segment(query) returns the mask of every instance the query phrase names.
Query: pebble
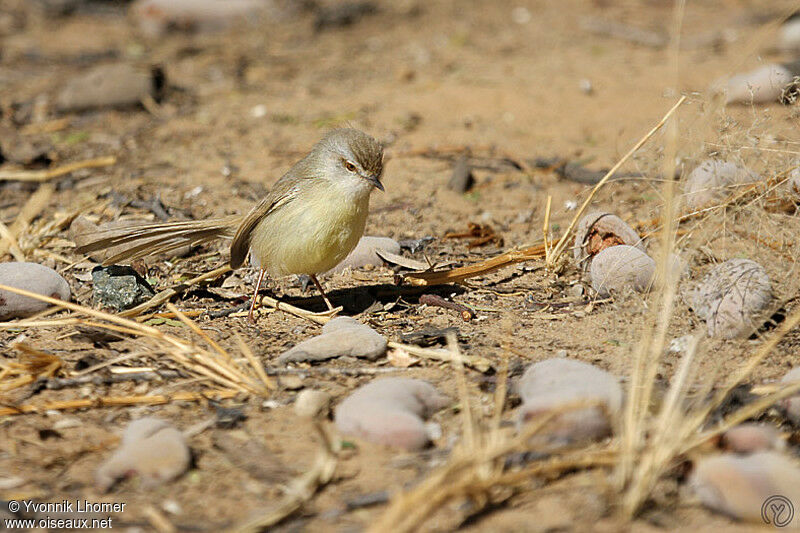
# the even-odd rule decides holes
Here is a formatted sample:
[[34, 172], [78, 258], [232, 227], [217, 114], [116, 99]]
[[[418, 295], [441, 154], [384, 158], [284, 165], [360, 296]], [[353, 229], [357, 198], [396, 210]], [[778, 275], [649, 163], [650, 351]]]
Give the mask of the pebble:
[[463, 155], [458, 158], [454, 164], [451, 176], [446, 187], [449, 189], [462, 194], [470, 190], [475, 185], [475, 179], [470, 165], [466, 155]]
[[225, 29], [240, 21], [253, 19], [266, 5], [262, 0], [138, 0], [131, 5], [129, 12], [131, 18], [145, 37], [155, 38], [163, 36], [171, 29], [200, 32], [211, 32]]
[[[780, 406], [784, 412], [786, 417], [796, 426], [800, 426], [800, 392], [794, 396], [784, 399], [780, 402]], [[789, 371], [781, 380], [781, 383], [786, 384], [800, 381], [800, 366], [798, 366]]]
[[714, 91], [724, 93], [726, 104], [760, 104], [780, 101], [785, 88], [792, 82], [795, 75], [793, 65], [772, 63], [764, 65], [750, 71], [732, 76], [726, 80], [718, 80], [711, 89]]
[[152, 298], [155, 294], [151, 286], [133, 268], [126, 266], [113, 265], [106, 267], [97, 266], [92, 270], [93, 290], [93, 300], [96, 305], [101, 305], [121, 311], [134, 307]]
[[738, 185], [760, 181], [760, 176], [738, 163], [716, 159], [706, 159], [693, 169], [686, 179], [683, 185], [684, 194], [683, 198], [686, 205], [689, 209], [698, 210], [718, 203], [730, 196], [734, 191], [734, 187]]
[[614, 294], [619, 294], [627, 290], [633, 290], [639, 292], [646, 292], [650, 290], [656, 273], [656, 264], [654, 260], [636, 247], [625, 245], [617, 245], [603, 250], [597, 254], [591, 264], [590, 271], [592, 286], [602, 298], [608, 297]]
[[320, 361], [333, 358], [345, 356], [364, 358], [370, 360], [374, 360], [384, 355], [387, 348], [387, 339], [368, 326], [350, 317], [338, 317], [331, 320], [323, 326], [321, 334], [304, 341], [285, 352], [279, 358], [280, 362]]
[[695, 313], [706, 321], [709, 336], [730, 339], [749, 336], [760, 324], [758, 318], [771, 302], [772, 296], [770, 280], [764, 268], [756, 262], [745, 259], [731, 259], [713, 268], [688, 295], [688, 300]]
[[97, 66], [71, 79], [58, 94], [55, 100], [58, 110], [63, 112], [110, 107], [125, 107], [139, 104], [143, 99], [154, 94], [156, 88], [152, 73], [124, 63]]
[[784, 51], [797, 53], [800, 52], [800, 17], [796, 14], [787, 20], [786, 20], [779, 30], [778, 41], [778, 48]]
[[[700, 459], [696, 464], [688, 484], [705, 506], [740, 520], [749, 521], [763, 525], [762, 508], [771, 497], [782, 496], [797, 505], [800, 500], [800, 468], [791, 460], [778, 452], [767, 451], [747, 455], [727, 454], [716, 455]], [[773, 500], [774, 508], [767, 507], [767, 517], [778, 525], [788, 517], [785, 508], [781, 514], [781, 500]], [[800, 526], [800, 521], [796, 515], [790, 525], [795, 528]]]
[[[69, 285], [65, 279], [53, 269], [36, 263], [21, 262], [0, 263], [0, 284], [63, 300], [69, 301], [71, 294]], [[0, 290], [0, 320], [30, 316], [48, 308], [50, 304], [28, 297], [18, 295], [9, 291]]]
[[747, 454], [770, 450], [783, 450], [785, 447], [785, 443], [781, 436], [779, 431], [774, 427], [760, 424], [750, 423], [746, 423], [734, 427], [727, 431], [721, 436], [720, 445], [723, 449], [734, 453], [743, 454]]
[[336, 407], [335, 414], [335, 422], [338, 430], [345, 435], [357, 437], [375, 443], [400, 448], [411, 451], [423, 448], [431, 439], [430, 427], [426, 427], [423, 419], [448, 405], [451, 401], [430, 384], [422, 380], [407, 378], [380, 378], [358, 388]]
[[351, 253], [339, 264], [329, 271], [331, 273], [338, 273], [343, 271], [348, 268], [353, 269], [363, 268], [369, 265], [376, 267], [384, 265], [384, 261], [381, 257], [377, 255], [376, 251], [384, 251], [394, 254], [399, 254], [401, 249], [399, 243], [393, 239], [387, 237], [365, 236], [360, 239], [358, 243]]
[[623, 400], [623, 393], [617, 377], [592, 365], [580, 361], [563, 358], [553, 358], [529, 366], [518, 382], [517, 389], [522, 400], [517, 428], [522, 429], [523, 424], [538, 415], [577, 402], [599, 402], [599, 406], [580, 408], [568, 411], [558, 415], [536, 435], [549, 441], [566, 444], [577, 441], [601, 439], [612, 433], [612, 420], [619, 415]]
[[191, 457], [190, 451], [183, 434], [166, 421], [155, 418], [141, 418], [130, 423], [124, 432], [121, 445], [115, 452], [98, 470], [95, 478], [98, 489], [104, 492], [110, 489], [117, 480], [135, 474], [139, 476], [144, 487], [153, 487], [176, 478], [189, 468]]
[[331, 395], [324, 391], [309, 389], [305, 389], [298, 394], [294, 403], [294, 411], [299, 416], [309, 418], [315, 418], [319, 416], [326, 416], [329, 412], [331, 401]]
[[620, 218], [610, 213], [602, 212], [593, 212], [584, 216], [577, 226], [573, 252], [575, 262], [584, 271], [589, 270], [591, 259], [604, 249], [618, 245], [629, 245], [637, 248], [644, 252], [642, 241], [638, 233]]

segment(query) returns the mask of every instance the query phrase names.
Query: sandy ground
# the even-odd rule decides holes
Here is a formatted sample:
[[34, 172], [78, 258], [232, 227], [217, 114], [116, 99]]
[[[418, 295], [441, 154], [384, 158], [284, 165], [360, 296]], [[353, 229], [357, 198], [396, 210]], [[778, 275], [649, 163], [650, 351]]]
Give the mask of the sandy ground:
[[[467, 264], [540, 239], [546, 198], [552, 195], [552, 233], [559, 236], [574, 215], [568, 204], [585, 200], [589, 186], [562, 180], [549, 170], [475, 169], [477, 186], [465, 195], [446, 190], [453, 161], [418, 155], [427, 148], [471, 147], [476, 155], [575, 158], [594, 169], [611, 167], [684, 93], [689, 100], [679, 111], [679, 153], [689, 165], [712, 152], [732, 156], [768, 177], [789, 168], [799, 145], [797, 106], [719, 107], [707, 102], [705, 91], [715, 78], [769, 61], [793, 59], [770, 50], [774, 40], [764, 23], [791, 8], [794, 2], [690, 1], [683, 22], [684, 47], [675, 70], [669, 51], [589, 33], [582, 28], [583, 17], [595, 17], [662, 31], [673, 17], [670, 1], [381, 2], [381, 10], [349, 27], [314, 32], [309, 12], [276, 8], [264, 21], [213, 34], [172, 33], [159, 40], [142, 39], [124, 16], [124, 6], [85, 9], [64, 18], [31, 13], [1, 38], [0, 97], [5, 123], [20, 131], [27, 124], [12, 121], [14, 104], [50, 101], [68, 77], [113, 56], [142, 66], [161, 64], [170, 86], [156, 113], [139, 108], [73, 113], [65, 130], [28, 136], [49, 145], [54, 164], [114, 154], [117, 164], [64, 177], [41, 219], [48, 220], [82, 206], [99, 220], [154, 218], [151, 212], [127, 204], [159, 196], [173, 217], [198, 218], [243, 213], [330, 127], [345, 123], [364, 129], [387, 145], [386, 192], [374, 194], [366, 233], [404, 239], [435, 237], [414, 259]], [[215, 416], [212, 405], [186, 402], [153, 407], [111, 407], [0, 418], [0, 474], [25, 480], [1, 497], [128, 502], [118, 524], [153, 530], [152, 508], [165, 515], [181, 531], [220, 531], [279, 498], [282, 484], [312, 465], [318, 446], [309, 422], [297, 419], [290, 407], [299, 387], [326, 389], [337, 400], [371, 377], [326, 376], [311, 372], [298, 383], [280, 387], [267, 399], [253, 396], [224, 402], [241, 406], [248, 419], [234, 430], [213, 427], [190, 439], [195, 467], [177, 481], [152, 490], [129, 480], [103, 496], [93, 486], [94, 471], [114, 446], [114, 436], [130, 419], [148, 414], [167, 418], [183, 429]], [[563, 313], [538, 310], [534, 303], [568, 301], [580, 274], [570, 265], [559, 276], [545, 270], [543, 261], [532, 261], [472, 280], [454, 298], [478, 309], [479, 319], [466, 323], [450, 310], [417, 306], [415, 297], [392, 288], [394, 273], [389, 268], [331, 276], [324, 280], [338, 304], [391, 339], [424, 328], [458, 327], [463, 353], [484, 356], [498, 366], [507, 358], [513, 371], [561, 352], [624, 377], [631, 374], [631, 355], [654, 297], [637, 295]], [[462, 431], [455, 408], [436, 415], [444, 434], [431, 453], [405, 454], [361, 442], [343, 453], [336, 479], [278, 527], [288, 531], [361, 531], [379, 517], [385, 504], [345, 511], [343, 503], [365, 494], [411, 486], [434, 468]], [[520, 531], [619, 531], [612, 488], [601, 471], [586, 471], [531, 485], [503, 505], [465, 521], [464, 508], [446, 507], [426, 522], [423, 530]], [[779, 300], [797, 294], [797, 214], [767, 213], [760, 200], [711, 214], [686, 227], [677, 244], [691, 271], [687, 286], [716, 263], [735, 256], [751, 258], [765, 265]], [[596, 196], [590, 207], [613, 212], [632, 223], [657, 217], [663, 204], [661, 170], [665, 137], [660, 133], [621, 170], [645, 176], [611, 183]], [[5, 362], [17, 356], [9, 345], [18, 339], [61, 356], [68, 371], [89, 354], [101, 360], [141, 350], [146, 354], [128, 364], [168, 366], [161, 355], [134, 339], [97, 345], [68, 327], [0, 331], [0, 349]], [[318, 326], [289, 315], [274, 312], [253, 325], [241, 318], [196, 319], [227, 350], [238, 351], [234, 335], [239, 333], [262, 361], [269, 364], [287, 348], [318, 332]], [[680, 497], [675, 482], [667, 480], [632, 526], [633, 530], [749, 530]], [[57, 391], [14, 390], [2, 403], [33, 402], [199, 390], [199, 384], [183, 379], [173, 382], [85, 386]], [[76, 302], [91, 306], [90, 264], [74, 253], [65, 229], [30, 258], [56, 268], [70, 282]], [[159, 290], [225, 263], [227, 250], [222, 242], [175, 261], [145, 259], [147, 274]], [[739, 366], [762, 340], [707, 340], [699, 374], [716, 382]], [[800, 331], [793, 331], [749, 378], [751, 384], [777, 379], [798, 362]], [[11, 224], [36, 185], [0, 181], [0, 221]], [[455, 398], [456, 384], [452, 367], [424, 361], [397, 374], [427, 379]], [[441, 239], [449, 231], [464, 231], [470, 222], [492, 225], [505, 244], [468, 249], [466, 241]], [[219, 310], [242, 302], [195, 289], [174, 301], [182, 310]], [[481, 416], [491, 414], [494, 378], [468, 370], [469, 395]], [[291, 277], [269, 282], [274, 293], [313, 308], [321, 302]], [[680, 299], [667, 336], [686, 335], [703, 324]], [[225, 288], [245, 298], [256, 276], [246, 268], [230, 277]], [[376, 364], [345, 360], [324, 365], [337, 368], [391, 367], [384, 359]], [[659, 370], [659, 384], [668, 382], [678, 358], [668, 354]], [[0, 1], [0, 14], [25, 12], [20, 2]], [[45, 431], [66, 417], [78, 422], [52, 436]], [[512, 10], [524, 7], [531, 19], [521, 24], [513, 20]], [[187, 338], [187, 329], [162, 323], [164, 332]], [[514, 402], [509, 402], [503, 420], [515, 420]], [[716, 30], [721, 37], [710, 45], [703, 38]]]

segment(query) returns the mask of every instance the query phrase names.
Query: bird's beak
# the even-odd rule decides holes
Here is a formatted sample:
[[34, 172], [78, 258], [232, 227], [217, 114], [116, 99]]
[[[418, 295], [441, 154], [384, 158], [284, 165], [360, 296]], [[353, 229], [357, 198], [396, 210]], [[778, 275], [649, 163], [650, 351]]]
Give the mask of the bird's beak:
[[380, 190], [381, 191], [385, 192], [384, 185], [380, 182], [379, 177], [375, 176], [368, 176], [364, 178], [376, 188]]

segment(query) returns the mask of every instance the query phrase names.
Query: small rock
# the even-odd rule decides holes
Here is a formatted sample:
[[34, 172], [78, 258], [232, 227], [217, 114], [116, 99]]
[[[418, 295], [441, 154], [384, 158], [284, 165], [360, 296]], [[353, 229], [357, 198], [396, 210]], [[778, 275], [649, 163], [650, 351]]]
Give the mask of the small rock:
[[644, 252], [642, 241], [637, 232], [621, 219], [613, 214], [602, 212], [594, 212], [586, 215], [580, 220], [576, 230], [573, 252], [575, 262], [585, 273], [590, 267], [590, 263], [597, 254], [607, 248], [619, 245], [629, 245], [637, 248]]
[[93, 298], [95, 305], [103, 305], [121, 311], [131, 308], [144, 302], [153, 297], [155, 293], [149, 283], [132, 268], [128, 266], [113, 265], [106, 267], [97, 266], [92, 270], [93, 288]]
[[315, 31], [320, 31], [324, 29], [341, 27], [353, 25], [363, 17], [374, 14], [378, 11], [378, 6], [374, 3], [370, 1], [357, 1], [353, 2], [343, 2], [328, 6], [318, 7], [314, 22], [314, 27]]
[[393, 239], [386, 237], [364, 236], [349, 255], [340, 263], [328, 272], [333, 273], [338, 273], [343, 271], [348, 268], [353, 269], [361, 268], [371, 265], [376, 267], [384, 265], [384, 260], [375, 252], [380, 251], [384, 251], [394, 254], [400, 254], [400, 244]]
[[688, 295], [688, 300], [695, 313], [701, 318], [706, 320], [709, 336], [729, 339], [749, 336], [760, 324], [760, 316], [771, 302], [772, 297], [770, 280], [763, 267], [753, 261], [745, 259], [731, 259], [713, 268]]
[[289, 390], [297, 390], [301, 389], [305, 386], [302, 377], [295, 375], [288, 375], [286, 376], [281, 376], [279, 379], [280, 386], [284, 389]]
[[50, 144], [45, 142], [32, 140], [28, 137], [20, 134], [15, 129], [5, 126], [0, 125], [0, 165], [7, 161], [21, 165], [49, 164], [51, 160], [49, 153], [53, 148]]
[[459, 193], [464, 193], [468, 191], [474, 186], [475, 180], [466, 155], [462, 155], [455, 162], [452, 173], [447, 185], [448, 189], [452, 190]]
[[589, 364], [569, 359], [553, 358], [529, 366], [519, 381], [517, 389], [522, 400], [517, 428], [521, 430], [524, 423], [538, 415], [575, 403], [586, 402], [598, 402], [598, 406], [579, 408], [567, 411], [551, 420], [537, 435], [551, 442], [566, 444], [577, 441], [600, 439], [611, 434], [613, 419], [618, 416], [622, 406], [623, 394], [617, 378], [611, 374]]
[[251, 21], [256, 19], [259, 12], [263, 10], [266, 3], [260, 0], [138, 0], [131, 5], [129, 13], [132, 19], [138, 26], [139, 30], [147, 37], [154, 38], [163, 36], [170, 30], [202, 32], [210, 32], [223, 30], [243, 21]]
[[57, 96], [55, 101], [58, 109], [63, 112], [110, 107], [125, 107], [137, 105], [145, 98], [149, 96], [154, 96], [157, 89], [153, 73], [125, 64], [121, 63], [98, 66], [70, 80]]
[[[45, 266], [35, 263], [23, 262], [0, 263], [0, 284], [63, 300], [69, 301], [71, 294], [70, 288], [66, 280], [54, 270]], [[0, 320], [29, 316], [48, 308], [50, 304], [28, 297], [18, 295], [9, 291], [0, 290]]]
[[408, 239], [399, 241], [398, 243], [401, 249], [406, 249], [412, 254], [423, 249], [431, 242], [435, 241], [435, 237], [427, 236], [419, 239]]
[[421, 380], [406, 378], [380, 378], [360, 387], [339, 404], [335, 411], [335, 422], [338, 429], [342, 434], [357, 437], [372, 442], [413, 451], [421, 449], [429, 442], [431, 437], [423, 420], [449, 404], [449, 399], [441, 394], [430, 384]]
[[[689, 481], [689, 485], [705, 506], [740, 520], [763, 524], [762, 509], [766, 504], [767, 517], [776, 525], [785, 526], [789, 525], [788, 517], [785, 501], [773, 498], [779, 495], [795, 505], [800, 501], [800, 469], [793, 461], [779, 453], [772, 451], [767, 451], [746, 455], [724, 454], [707, 457], [698, 461]], [[791, 522], [791, 527], [798, 527], [800, 521], [796, 516]], [[772, 497], [774, 507], [768, 507]]]
[[787, 52], [800, 52], [800, 16], [796, 13], [785, 21], [779, 30], [778, 43], [778, 48]]
[[318, 416], [326, 416], [330, 408], [331, 399], [331, 395], [323, 391], [311, 389], [305, 389], [298, 394], [294, 404], [294, 411], [298, 416], [310, 418], [315, 418]]
[[336, 317], [324, 325], [322, 329], [322, 334], [302, 342], [284, 353], [279, 358], [279, 362], [319, 361], [344, 356], [357, 357], [374, 360], [385, 354], [387, 346], [387, 340], [373, 329], [349, 317]]
[[96, 484], [99, 490], [106, 492], [118, 479], [138, 474], [144, 487], [153, 487], [180, 476], [190, 465], [190, 451], [182, 433], [167, 422], [156, 418], [142, 418], [131, 422], [124, 432], [120, 448], [100, 467], [96, 474]]
[[765, 425], [750, 423], [737, 425], [727, 431], [721, 436], [720, 443], [721, 447], [726, 450], [734, 453], [743, 454], [747, 454], [770, 450], [783, 450], [785, 447], [785, 443], [781, 437], [779, 431], [774, 427]]
[[726, 80], [718, 80], [712, 87], [712, 91], [725, 94], [726, 104], [760, 104], [780, 101], [784, 95], [784, 91], [791, 85], [796, 74], [793, 64], [767, 64], [745, 73], [735, 75]]
[[636, 247], [625, 245], [618, 245], [605, 249], [596, 255], [591, 265], [590, 273], [593, 287], [601, 297], [607, 297], [613, 294], [617, 294], [631, 289], [638, 292], [648, 292], [652, 286], [656, 271], [655, 261]]
[[[797, 395], [782, 400], [780, 406], [784, 412], [786, 417], [796, 426], [800, 426], [800, 394], [795, 394]], [[800, 381], [800, 366], [798, 366], [789, 371], [781, 380], [783, 384], [794, 383]]]
[[688, 176], [683, 184], [684, 196], [684, 202], [689, 209], [698, 210], [719, 203], [733, 193], [735, 187], [744, 184], [757, 182], [761, 180], [760, 176], [745, 167], [734, 162], [715, 159], [707, 159], [700, 163]]

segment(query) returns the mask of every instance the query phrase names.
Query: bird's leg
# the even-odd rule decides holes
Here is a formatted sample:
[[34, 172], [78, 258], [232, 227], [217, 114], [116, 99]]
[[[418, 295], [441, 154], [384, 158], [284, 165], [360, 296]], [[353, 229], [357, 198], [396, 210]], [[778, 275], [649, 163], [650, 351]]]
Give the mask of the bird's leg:
[[255, 324], [256, 320], [253, 314], [258, 294], [266, 271], [262, 268], [259, 272], [259, 276], [256, 284], [252, 299], [251, 304], [249, 311], [248, 318]]
[[332, 311], [334, 308], [328, 298], [326, 294], [316, 276], [313, 273], [310, 277], [314, 283], [321, 294], [322, 297], [327, 305], [328, 309]]

